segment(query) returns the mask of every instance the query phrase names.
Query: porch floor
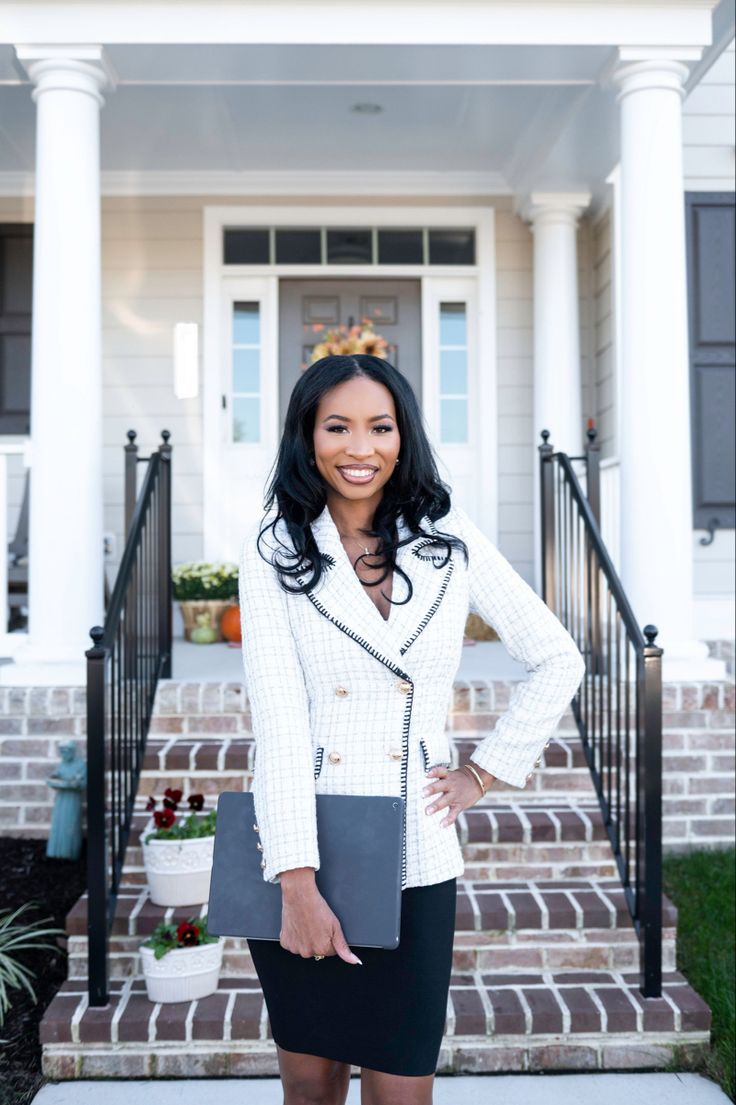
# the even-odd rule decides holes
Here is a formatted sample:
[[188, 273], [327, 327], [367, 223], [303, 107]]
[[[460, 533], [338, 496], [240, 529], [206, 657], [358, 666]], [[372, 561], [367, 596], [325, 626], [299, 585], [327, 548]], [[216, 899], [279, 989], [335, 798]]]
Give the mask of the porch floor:
[[[200, 681], [235, 682], [243, 679], [243, 670], [240, 646], [221, 643], [198, 645], [176, 637], [173, 642], [172, 675], [175, 680], [188, 681]], [[525, 679], [527, 674], [523, 665], [512, 658], [500, 641], [465, 641], [456, 680], [463, 681], [481, 679], [487, 681]]]
[[[172, 678], [179, 681], [214, 682], [240, 682], [244, 678], [240, 645], [231, 645], [224, 642], [198, 646], [175, 635], [172, 647]], [[0, 656], [0, 685], [19, 686], [85, 685], [86, 663], [82, 656], [77, 663], [39, 664], [16, 663], [13, 654], [21, 649], [26, 639], [26, 633], [18, 633], [18, 649], [5, 646], [9, 655]], [[500, 641], [477, 641], [466, 638], [456, 680], [514, 681], [525, 679], [527, 674], [523, 665], [513, 660]]]

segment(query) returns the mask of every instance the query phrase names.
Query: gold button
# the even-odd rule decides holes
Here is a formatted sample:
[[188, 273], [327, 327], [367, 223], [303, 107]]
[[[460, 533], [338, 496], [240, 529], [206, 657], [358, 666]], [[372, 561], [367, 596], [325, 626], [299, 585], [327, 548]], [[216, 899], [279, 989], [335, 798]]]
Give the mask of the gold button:
[[259, 842], [257, 842], [256, 846], [259, 851], [263, 851], [263, 845]]
[[256, 822], [253, 824], [253, 828], [256, 832], [260, 832], [259, 828]]
[[399, 690], [406, 693], [411, 689], [412, 685], [409, 681], [405, 680], [400, 680], [397, 685]]
[[391, 748], [388, 753], [388, 755], [391, 759], [398, 760], [402, 758], [402, 750], [398, 748]]
[[335, 694], [338, 696], [343, 697], [347, 696], [349, 692], [346, 688], [342, 686], [335, 687]]
[[341, 755], [338, 751], [330, 752], [328, 758], [330, 763], [337, 764], [341, 762]]

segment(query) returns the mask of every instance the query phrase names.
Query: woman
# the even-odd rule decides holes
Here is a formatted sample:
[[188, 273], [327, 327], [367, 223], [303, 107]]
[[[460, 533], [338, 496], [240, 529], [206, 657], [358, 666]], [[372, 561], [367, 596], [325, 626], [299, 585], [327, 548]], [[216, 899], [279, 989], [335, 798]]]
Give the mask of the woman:
[[[254, 792], [256, 841], [265, 880], [282, 885], [282, 926], [279, 941], [247, 940], [264, 994], [287, 1104], [345, 1102], [351, 1064], [361, 1068], [362, 1105], [425, 1105], [432, 1100], [432, 1085], [444, 1029], [452, 956], [457, 878], [465, 868], [455, 825], [458, 814], [476, 803], [496, 778], [522, 788], [583, 676], [582, 655], [559, 620], [451, 498], [439, 476], [413, 391], [401, 373], [380, 357], [325, 356], [302, 374], [291, 396], [263, 520], [244, 539], [239, 573], [244, 667], [255, 741]], [[401, 794], [405, 799], [400, 942], [397, 949], [349, 948], [338, 920], [317, 889], [316, 793]], [[469, 609], [494, 626], [512, 656], [526, 663], [532, 674], [515, 689], [509, 709], [466, 763], [453, 768], [446, 723]]]

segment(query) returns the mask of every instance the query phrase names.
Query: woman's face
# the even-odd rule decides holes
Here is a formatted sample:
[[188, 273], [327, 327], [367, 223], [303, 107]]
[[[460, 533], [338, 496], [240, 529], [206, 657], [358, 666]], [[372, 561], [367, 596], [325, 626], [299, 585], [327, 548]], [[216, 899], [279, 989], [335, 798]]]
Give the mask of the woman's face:
[[376, 505], [380, 500], [383, 486], [394, 472], [400, 447], [400, 437], [395, 416], [395, 406], [391, 392], [384, 384], [363, 376], [358, 376], [332, 387], [320, 400], [316, 413], [313, 437], [315, 465], [328, 486], [328, 501], [336, 495], [351, 501], [375, 499]]

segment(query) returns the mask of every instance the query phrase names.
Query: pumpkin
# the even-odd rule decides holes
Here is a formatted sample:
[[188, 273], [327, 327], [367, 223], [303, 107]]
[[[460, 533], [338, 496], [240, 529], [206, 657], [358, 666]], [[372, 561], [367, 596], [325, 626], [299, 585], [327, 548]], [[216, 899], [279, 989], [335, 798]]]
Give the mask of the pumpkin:
[[241, 643], [242, 639], [240, 615], [240, 608], [238, 604], [227, 607], [221, 616], [220, 623], [220, 629], [223, 637], [228, 641], [235, 643]]

